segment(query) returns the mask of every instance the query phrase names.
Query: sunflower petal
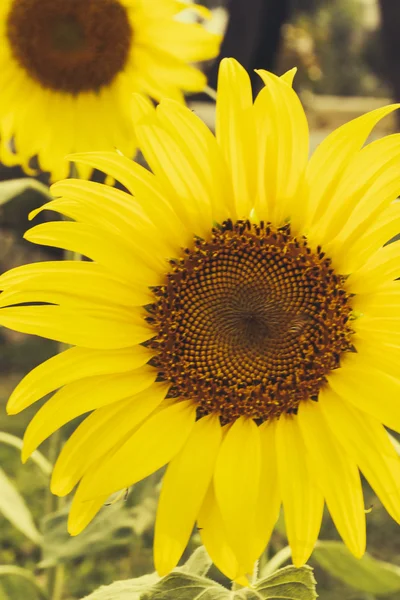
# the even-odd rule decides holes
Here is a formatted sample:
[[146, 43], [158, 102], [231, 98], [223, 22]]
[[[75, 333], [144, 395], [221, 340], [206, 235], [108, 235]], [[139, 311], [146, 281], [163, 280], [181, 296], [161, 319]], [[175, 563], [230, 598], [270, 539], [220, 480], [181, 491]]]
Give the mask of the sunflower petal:
[[364, 355], [360, 357], [356, 354], [352, 354], [342, 360], [342, 368], [335, 370], [327, 376], [328, 383], [334, 392], [360, 410], [368, 414], [396, 431], [400, 431], [400, 404], [398, 400], [400, 392], [400, 380], [377, 369], [372, 361], [368, 361]]
[[233, 59], [226, 58], [221, 61], [219, 69], [217, 101], [216, 106], [216, 137], [231, 174], [238, 218], [247, 218], [254, 204], [256, 179], [256, 134], [251, 85], [249, 76], [240, 64]]
[[298, 189], [303, 177], [308, 160], [309, 148], [309, 136], [307, 119], [299, 99], [297, 95], [285, 80], [265, 71], [261, 70], [257, 72], [264, 81], [265, 86], [258, 95], [254, 104], [254, 109], [258, 135], [259, 177], [259, 189], [258, 194], [259, 204], [256, 204], [256, 212], [277, 226], [282, 225], [290, 216], [293, 223], [299, 210], [304, 211], [304, 199], [298, 198]]
[[105, 269], [128, 282], [146, 283], [148, 285], [157, 285], [161, 279], [158, 273], [144, 264], [118, 234], [102, 230], [96, 227], [82, 223], [70, 222], [52, 222], [38, 225], [25, 232], [24, 238], [31, 242], [45, 246], [52, 246], [79, 253], [102, 265]]
[[100, 465], [98, 471], [89, 472], [83, 479], [82, 494], [82, 499], [92, 499], [101, 495], [108, 495], [130, 486], [151, 474], [167, 463], [180, 451], [190, 434], [194, 425], [196, 413], [196, 407], [192, 401], [181, 401], [168, 406], [148, 418], [142, 425], [129, 439]]
[[165, 474], [159, 501], [155, 528], [154, 557], [157, 572], [162, 576], [168, 574], [177, 564], [189, 540], [192, 530], [211, 480], [219, 446], [221, 442], [221, 428], [218, 416], [211, 415], [202, 418], [196, 423], [185, 445], [170, 463]]
[[240, 562], [247, 566], [247, 571], [251, 572], [253, 564], [257, 557], [252, 555], [252, 535], [256, 525], [254, 521], [259, 494], [260, 485], [261, 451], [260, 437], [257, 425], [253, 420], [241, 417], [235, 421], [226, 434], [222, 443], [216, 466], [214, 480], [217, 501], [225, 524], [229, 542]]
[[147, 286], [133, 286], [119, 280], [111, 273], [107, 273], [104, 268], [95, 263], [83, 261], [49, 261], [51, 262], [33, 263], [17, 267], [8, 271], [0, 276], [0, 290], [16, 289], [26, 291], [50, 291], [73, 295], [72, 290], [77, 289], [76, 296], [96, 304], [116, 304], [129, 307], [147, 304], [151, 302], [153, 295]]
[[156, 383], [134, 396], [113, 403], [97, 409], [82, 422], [74, 432], [63, 447], [53, 471], [51, 483], [51, 489], [53, 493], [62, 496], [69, 494], [79, 480], [97, 461], [122, 444], [161, 403], [167, 394], [169, 388], [164, 384]]
[[72, 536], [76, 536], [84, 530], [97, 514], [104, 505], [107, 500], [108, 496], [102, 496], [93, 500], [84, 502], [80, 501], [78, 493], [76, 493], [73, 499], [68, 518], [68, 533]]
[[353, 459], [346, 454], [339, 441], [330, 429], [317, 402], [307, 401], [300, 404], [297, 417], [304, 441], [309, 453], [314, 472], [314, 476], [323, 493], [330, 513], [339, 533], [349, 549], [359, 559], [365, 552], [366, 537], [365, 514], [361, 482], [357, 466]]
[[277, 460], [276, 449], [276, 427], [277, 421], [267, 421], [259, 427], [261, 442], [261, 467], [260, 490], [256, 511], [256, 516], [255, 520], [256, 526], [253, 536], [254, 551], [253, 552], [254, 556], [260, 556], [264, 550], [269, 540], [279, 515], [281, 502], [281, 497], [279, 489]]
[[100, 375], [110, 375], [127, 372], [144, 365], [152, 357], [152, 352], [142, 346], [135, 347], [118, 350], [105, 351], [75, 347], [64, 351], [41, 364], [26, 375], [12, 392], [7, 405], [8, 414], [16, 414], [51, 392], [77, 380]]
[[115, 152], [93, 152], [72, 155], [68, 158], [74, 161], [85, 164], [104, 172], [113, 177], [122, 184], [134, 195], [134, 199], [142, 208], [145, 213], [160, 231], [165, 231], [165, 237], [171, 240], [176, 240], [177, 244], [184, 245], [187, 238], [187, 229], [178, 218], [164, 194], [164, 190], [155, 176], [142, 166]]
[[335, 190], [346, 172], [346, 168], [351, 160], [364, 144], [374, 126], [384, 117], [400, 107], [400, 104], [393, 104], [370, 112], [349, 122], [332, 132], [318, 147], [313, 154], [309, 162], [306, 173], [306, 182], [309, 193], [308, 217], [307, 222], [311, 224], [317, 224], [319, 220], [331, 206], [331, 201], [334, 197]]
[[193, 165], [197, 163], [199, 170], [199, 176], [206, 182], [208, 198], [213, 211], [213, 220], [221, 222], [234, 215], [233, 192], [230, 177], [220, 149], [212, 133], [200, 118], [180, 104], [171, 100], [166, 99], [161, 102], [157, 108], [157, 113], [159, 121], [179, 143]]
[[391, 516], [400, 524], [400, 459], [395, 450], [384, 427], [376, 420], [368, 415], [354, 408], [348, 403], [344, 401], [328, 387], [320, 391], [319, 404], [322, 412], [330, 426], [340, 440], [347, 452], [357, 464]]
[[293, 564], [299, 568], [306, 563], [312, 552], [320, 530], [324, 503], [322, 494], [314, 479], [306, 449], [296, 417], [289, 415], [281, 415], [276, 427], [277, 456], [280, 492], [282, 496], [287, 534], [292, 553]]
[[350, 275], [347, 281], [348, 289], [353, 293], [363, 293], [375, 290], [381, 286], [399, 278], [400, 274], [400, 242], [394, 242], [380, 249], [358, 270]]
[[35, 449], [48, 437], [66, 423], [78, 416], [100, 407], [131, 396], [148, 388], [154, 383], [157, 373], [152, 367], [143, 367], [127, 373], [91, 377], [68, 384], [60, 390], [49, 400], [43, 405], [30, 422], [24, 436], [24, 442], [22, 454], [22, 460], [25, 462]]
[[132, 321], [117, 319], [111, 314], [103, 310], [94, 310], [89, 314], [78, 314], [77, 311], [58, 306], [50, 306], [16, 307], [4, 308], [0, 309], [0, 324], [19, 332], [48, 338], [65, 344], [105, 350], [126, 348], [143, 342], [151, 338], [155, 334], [150, 327], [140, 323], [137, 315], [132, 314]]
[[198, 524], [202, 541], [210, 557], [219, 570], [232, 580], [237, 581], [243, 585], [247, 586], [248, 582], [244, 575], [246, 571], [245, 567], [239, 565], [238, 560], [229, 544], [226, 530], [218, 504], [215, 495], [214, 486], [212, 483], [209, 488], [199, 513]]

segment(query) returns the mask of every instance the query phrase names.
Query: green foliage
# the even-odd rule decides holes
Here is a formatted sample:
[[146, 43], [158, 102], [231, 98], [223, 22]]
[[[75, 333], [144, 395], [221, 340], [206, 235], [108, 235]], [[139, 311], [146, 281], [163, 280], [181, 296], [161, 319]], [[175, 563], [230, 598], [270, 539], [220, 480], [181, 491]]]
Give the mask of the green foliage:
[[313, 554], [313, 558], [327, 571], [350, 586], [357, 589], [377, 595], [382, 595], [389, 594], [400, 591], [400, 568], [392, 564], [385, 562], [376, 560], [366, 553], [362, 559], [355, 559], [342, 542], [325, 541], [323, 542], [318, 542]]
[[284, 598], [288, 600], [312, 600], [317, 597], [315, 589], [316, 583], [312, 569], [308, 566], [298, 569], [292, 566], [288, 566], [259, 581], [256, 585], [255, 588], [261, 599], [268, 600], [278, 598]]
[[36, 544], [41, 544], [41, 536], [35, 525], [31, 514], [24, 500], [14, 485], [6, 475], [2, 469], [0, 469], [0, 512], [20, 531]]
[[42, 528], [44, 536], [43, 551], [43, 559], [39, 566], [47, 568], [82, 557], [88, 557], [119, 546], [125, 546], [129, 544], [138, 543], [138, 537], [154, 522], [156, 505], [154, 498], [148, 498], [135, 507], [125, 508], [122, 501], [103, 508], [95, 520], [89, 525], [85, 531], [78, 536], [72, 538], [67, 531], [67, 521], [69, 506], [43, 519]]
[[[31, 454], [31, 459], [42, 471], [45, 475], [50, 476], [52, 471], [52, 466], [50, 462], [43, 456], [43, 454], [36, 450]], [[0, 442], [16, 448], [19, 450], [22, 450], [23, 443], [21, 439], [11, 434], [4, 432], [0, 432]]]
[[13, 566], [4, 566], [0, 565], [0, 600], [12, 600], [19, 599], [40, 600], [47, 599], [47, 596], [43, 589], [38, 585], [34, 576], [28, 570]]
[[51, 198], [48, 187], [35, 179], [29, 178], [16, 179], [4, 181], [0, 183], [0, 208], [2, 212], [2, 222], [19, 232], [26, 230], [27, 217], [30, 211], [40, 206]]
[[288, 600], [315, 600], [317, 597], [312, 569], [308, 566], [298, 570], [294, 567], [286, 567], [261, 580], [257, 581], [254, 586], [232, 590], [227, 589], [220, 584], [205, 576], [212, 563], [203, 547], [195, 551], [183, 567], [175, 569], [172, 573], [163, 578], [159, 578], [156, 573], [148, 576], [117, 582], [100, 588], [83, 600], [210, 600], [276, 600], [280, 598]]

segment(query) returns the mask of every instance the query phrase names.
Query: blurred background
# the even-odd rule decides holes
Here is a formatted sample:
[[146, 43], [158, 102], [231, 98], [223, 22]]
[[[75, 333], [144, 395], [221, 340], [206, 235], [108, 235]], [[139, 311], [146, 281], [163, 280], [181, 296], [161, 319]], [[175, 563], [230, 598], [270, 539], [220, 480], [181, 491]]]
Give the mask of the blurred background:
[[[5, 474], [0, 474], [1, 495], [0, 516], [0, 600], [34, 600], [48, 597], [36, 584], [46, 587], [50, 580], [53, 600], [71, 600], [83, 598], [99, 586], [120, 579], [135, 577], [152, 571], [152, 533], [160, 473], [134, 488], [126, 501], [121, 500], [103, 509], [99, 517], [77, 538], [70, 538], [66, 532], [66, 504], [61, 503], [48, 493], [49, 465], [54, 459], [52, 440], [43, 445], [40, 452], [45, 456], [22, 466], [16, 438], [21, 438], [26, 426], [37, 406], [14, 417], [6, 417], [5, 406], [9, 393], [26, 372], [58, 351], [55, 343], [0, 329], [0, 463]], [[263, 67], [279, 74], [295, 66], [299, 69], [294, 83], [308, 113], [313, 148], [333, 129], [350, 119], [394, 100], [400, 101], [400, 0], [251, 0], [206, 0], [214, 15], [208, 25], [212, 30], [226, 32], [220, 56], [235, 56], [249, 71]], [[47, 188], [39, 182], [25, 179], [20, 169], [0, 166], [0, 179], [8, 182], [4, 193], [14, 196], [13, 202], [0, 206], [0, 272], [21, 264], [60, 257], [59, 252], [39, 248], [24, 242], [21, 237], [27, 226], [27, 213], [47, 200]], [[400, 596], [400, 574], [389, 586], [381, 579], [368, 584], [368, 577], [354, 571], [354, 564], [345, 562], [327, 569], [322, 557], [317, 555], [310, 562], [315, 568], [319, 595], [322, 600], [398, 600]], [[392, 521], [377, 499], [365, 484], [368, 532], [368, 551], [373, 557], [400, 566], [400, 539], [398, 526]], [[207, 96], [199, 94], [188, 101], [212, 128], [215, 108]], [[376, 128], [375, 137], [400, 129], [400, 122], [390, 115]], [[287, 544], [279, 522], [269, 549], [270, 556]], [[339, 539], [329, 519], [325, 517], [321, 538], [327, 540]], [[217, 62], [206, 65], [210, 86], [216, 88]], [[12, 566], [18, 570], [1, 578], [3, 566]], [[64, 434], [70, 433], [78, 424], [75, 420]], [[194, 533], [191, 550], [200, 542]]]

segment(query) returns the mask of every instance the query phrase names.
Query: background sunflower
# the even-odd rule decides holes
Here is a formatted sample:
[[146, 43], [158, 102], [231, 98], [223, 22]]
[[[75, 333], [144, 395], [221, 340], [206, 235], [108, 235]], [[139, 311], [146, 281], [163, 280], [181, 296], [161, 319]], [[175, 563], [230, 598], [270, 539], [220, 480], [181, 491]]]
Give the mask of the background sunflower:
[[[0, 7], [0, 117], [1, 159], [5, 164], [21, 163], [28, 172], [38, 170], [50, 172], [53, 180], [67, 176], [70, 168], [64, 156], [70, 152], [117, 148], [126, 155], [133, 156], [136, 144], [133, 128], [131, 100], [132, 92], [141, 92], [158, 101], [165, 96], [184, 102], [183, 92], [201, 91], [206, 85], [205, 75], [191, 63], [213, 58], [218, 54], [220, 36], [207, 32], [201, 24], [177, 20], [186, 4], [168, 0], [67, 0], [4, 0]], [[208, 13], [199, 6], [198, 12], [203, 15]]]

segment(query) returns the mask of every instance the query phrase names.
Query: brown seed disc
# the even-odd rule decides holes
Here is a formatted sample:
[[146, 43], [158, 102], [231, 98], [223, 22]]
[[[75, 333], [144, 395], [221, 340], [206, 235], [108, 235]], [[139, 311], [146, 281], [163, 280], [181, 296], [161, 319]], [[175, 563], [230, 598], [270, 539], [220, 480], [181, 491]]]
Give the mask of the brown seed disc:
[[196, 239], [192, 248], [186, 249], [179, 260], [171, 262], [171, 270], [166, 277], [165, 284], [154, 289], [156, 300], [148, 309], [151, 315], [147, 320], [155, 327], [156, 335], [151, 344], [158, 354], [151, 362], [159, 370], [159, 379], [171, 382], [170, 396], [196, 400], [199, 415], [218, 412], [224, 424], [244, 415], [262, 422], [273, 416], [296, 411], [300, 401], [311, 398], [317, 399], [320, 388], [326, 381], [325, 375], [339, 366], [341, 353], [352, 350], [349, 297], [344, 288], [344, 278], [333, 271], [330, 260], [320, 251], [312, 252], [304, 238], [298, 239], [291, 236], [289, 227], [275, 229], [269, 225], [227, 221], [220, 227], [214, 229], [209, 240]]
[[127, 60], [132, 41], [132, 31], [125, 7], [117, 0], [13, 0], [7, 23], [7, 34], [14, 57], [27, 73], [43, 87], [57, 91], [73, 94], [90, 91], [96, 91], [112, 83], [117, 74], [123, 70]]

